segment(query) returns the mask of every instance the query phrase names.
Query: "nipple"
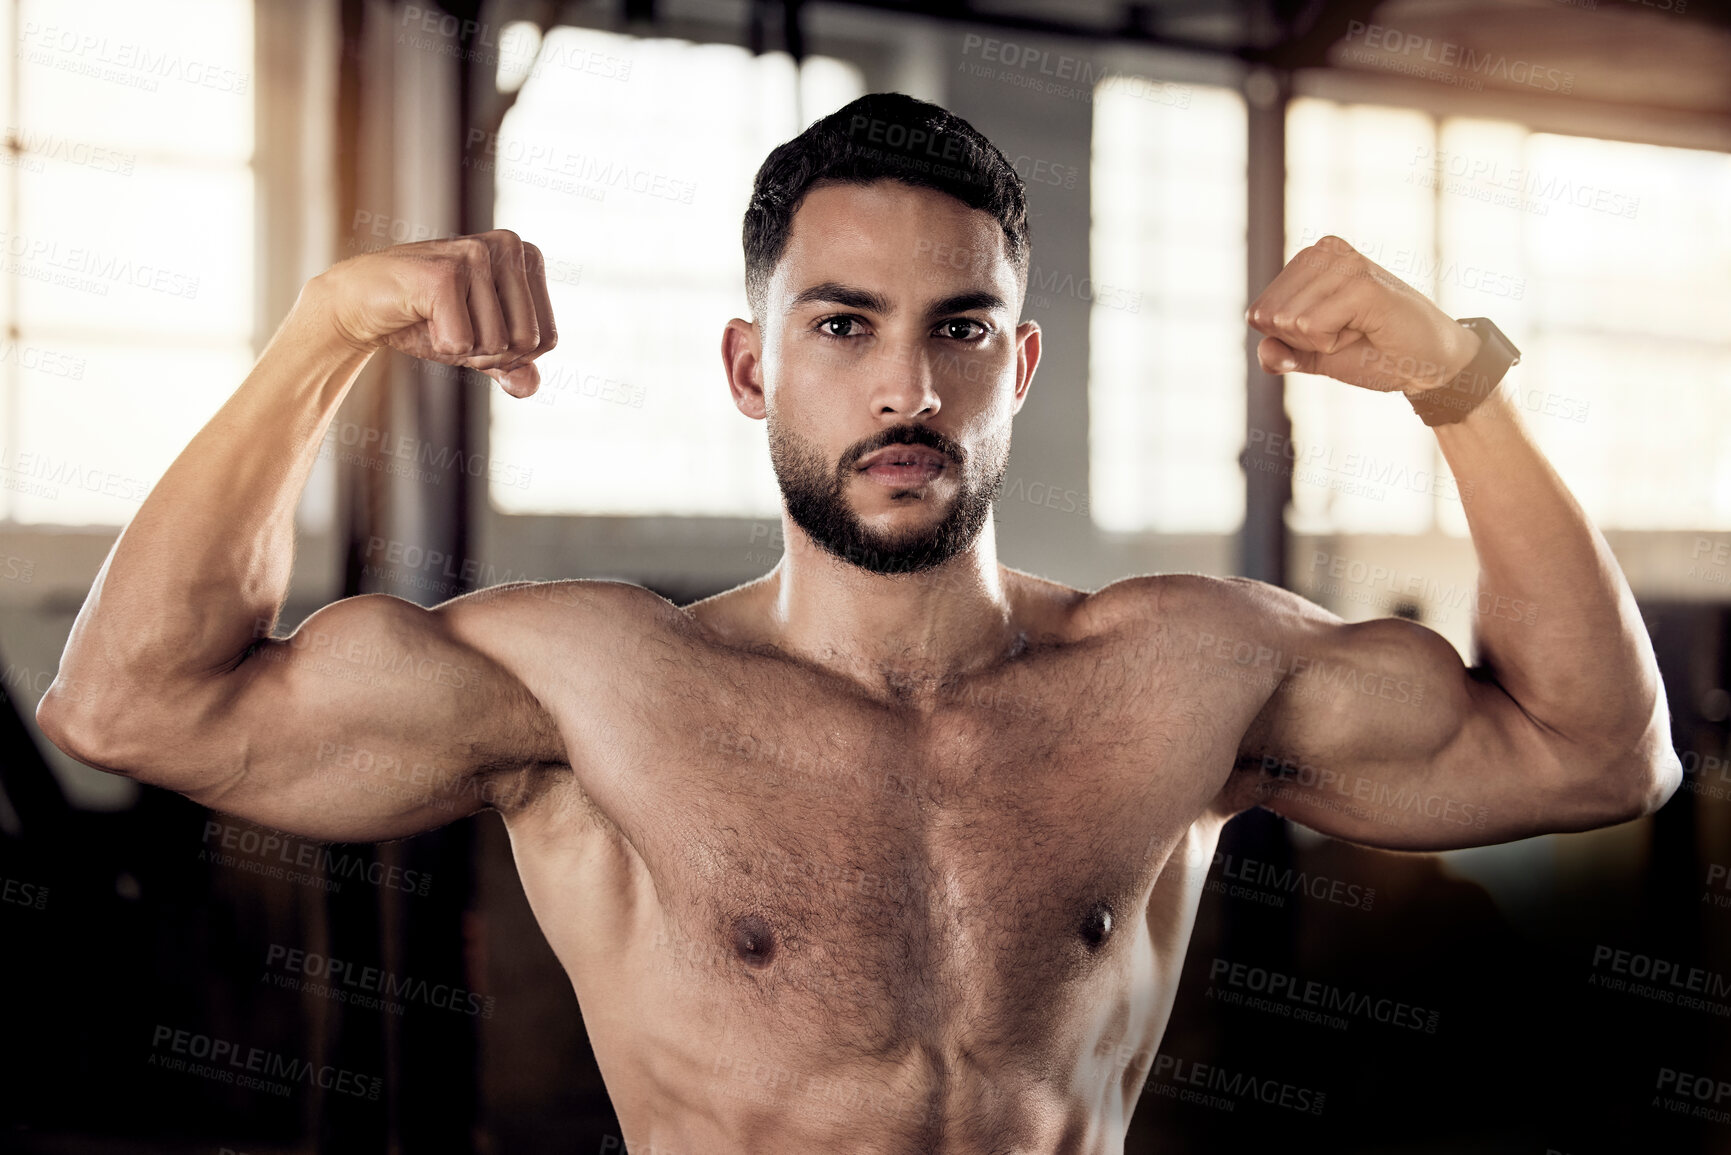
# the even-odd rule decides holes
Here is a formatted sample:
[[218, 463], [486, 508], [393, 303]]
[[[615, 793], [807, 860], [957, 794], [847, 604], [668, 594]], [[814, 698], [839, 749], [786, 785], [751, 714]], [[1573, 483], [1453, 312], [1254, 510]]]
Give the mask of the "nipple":
[[1099, 902], [1085, 916], [1079, 929], [1084, 942], [1092, 950], [1097, 950], [1107, 941], [1112, 932], [1115, 922], [1112, 910], [1106, 902]]
[[765, 919], [755, 914], [741, 917], [734, 922], [733, 945], [737, 956], [750, 967], [759, 968], [767, 966], [775, 953], [776, 944], [773, 932]]

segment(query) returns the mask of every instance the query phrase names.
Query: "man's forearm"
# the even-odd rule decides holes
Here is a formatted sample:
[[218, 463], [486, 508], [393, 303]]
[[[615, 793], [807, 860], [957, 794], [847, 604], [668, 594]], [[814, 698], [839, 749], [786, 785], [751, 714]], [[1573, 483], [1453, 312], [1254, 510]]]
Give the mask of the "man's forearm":
[[259, 619], [273, 619], [285, 597], [292, 567], [295, 510], [331, 418], [370, 354], [341, 338], [324, 313], [320, 281], [309, 285], [246, 379], [175, 459], [116, 542], [74, 624], [56, 682], [44, 700], [42, 717], [58, 712], [115, 723], [139, 707], [143, 691], [175, 697], [189, 682], [233, 663], [254, 640]]
[[1436, 426], [1439, 443], [1457, 480], [1480, 567], [1476, 625], [1479, 659], [1527, 713], [1568, 739], [1611, 750], [1633, 747], [1663, 716], [1663, 693], [1650, 645], [1629, 587], [1609, 548], [1535, 444], [1504, 389], [1499, 389], [1459, 423]]

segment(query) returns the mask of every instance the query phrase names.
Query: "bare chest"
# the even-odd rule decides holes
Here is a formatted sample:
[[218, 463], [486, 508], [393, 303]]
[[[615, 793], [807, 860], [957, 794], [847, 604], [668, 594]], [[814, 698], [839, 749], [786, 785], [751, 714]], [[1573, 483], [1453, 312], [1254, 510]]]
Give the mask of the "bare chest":
[[1146, 949], [1148, 901], [1168, 856], [1224, 782], [1237, 738], [1176, 689], [1098, 654], [1077, 653], [1029, 661], [954, 687], [914, 710], [871, 702], [770, 661], [732, 658], [696, 663], [649, 689], [622, 688], [574, 734], [588, 797], [629, 846], [631, 860], [654, 891], [653, 935], [640, 960], [672, 988], [855, 1025], [861, 1044], [942, 1030], [947, 1022], [1000, 1023], [1008, 1034], [1042, 1031], [1036, 1004], [1060, 1016], [1067, 994], [1081, 1000], [1105, 976], [1127, 974], [1139, 945]]

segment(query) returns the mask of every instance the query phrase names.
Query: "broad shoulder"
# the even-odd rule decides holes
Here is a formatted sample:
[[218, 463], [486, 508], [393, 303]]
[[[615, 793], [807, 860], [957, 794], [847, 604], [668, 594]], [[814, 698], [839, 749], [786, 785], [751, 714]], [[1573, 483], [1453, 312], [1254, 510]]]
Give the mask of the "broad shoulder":
[[508, 666], [523, 669], [556, 657], [566, 669], [573, 653], [616, 658], [658, 636], [669, 640], [694, 628], [689, 616], [662, 596], [642, 586], [622, 581], [589, 579], [505, 583], [452, 599], [434, 608], [456, 638]]
[[1218, 577], [1193, 573], [1140, 575], [1115, 582], [1090, 595], [1078, 611], [1081, 628], [1088, 633], [1153, 633], [1174, 639], [1201, 635], [1261, 644], [1271, 639], [1340, 624], [1340, 619], [1305, 598], [1265, 582], [1239, 577]]
[[572, 616], [565, 611], [576, 611], [578, 616], [623, 615], [629, 619], [672, 620], [680, 616], [680, 610], [665, 598], [644, 587], [625, 581], [598, 579], [571, 579], [552, 581], [527, 581], [503, 583], [448, 600], [435, 608], [441, 612], [492, 621], [510, 617], [533, 619], [539, 624]]

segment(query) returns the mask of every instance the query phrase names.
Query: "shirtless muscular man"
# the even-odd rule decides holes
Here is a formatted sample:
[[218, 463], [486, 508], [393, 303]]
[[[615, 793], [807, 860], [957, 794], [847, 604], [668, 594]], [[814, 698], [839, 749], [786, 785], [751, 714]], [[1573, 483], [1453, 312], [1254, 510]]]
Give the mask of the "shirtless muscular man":
[[[1349, 624], [1295, 595], [1254, 581], [1181, 574], [1131, 577], [1090, 593], [1000, 565], [990, 512], [1041, 351], [1041, 329], [1020, 317], [1030, 253], [1022, 185], [1000, 152], [958, 117], [902, 95], [874, 94], [847, 106], [773, 152], [759, 172], [744, 229], [751, 320], [728, 321], [721, 351], [736, 408], [766, 425], [784, 502], [785, 555], [765, 576], [682, 609], [633, 584], [592, 580], [498, 585], [427, 608], [384, 594], [346, 598], [316, 612], [289, 637], [270, 636], [290, 579], [295, 505], [341, 398], [379, 347], [487, 373], [515, 398], [532, 394], [556, 334], [538, 251], [508, 230], [398, 247], [346, 260], [311, 281], [247, 378], [173, 463], [120, 537], [94, 583], [37, 718], [54, 743], [86, 762], [282, 831], [329, 840], [396, 840], [490, 806], [503, 816], [528, 898], [571, 983], [631, 1151], [649, 1152], [1117, 1152], [1167, 1022], [1211, 853], [1227, 819], [1258, 804], [1323, 833], [1371, 846], [1436, 850], [1602, 826], [1651, 813], [1680, 783], [1662, 687], [1635, 602], [1607, 546], [1538, 451], [1506, 396], [1493, 389], [1434, 428], [1463, 492], [1485, 601], [1539, 605], [1540, 614], [1481, 614], [1473, 668], [1437, 633], [1399, 618]], [[1483, 339], [1332, 236], [1296, 256], [1247, 310], [1268, 373], [1302, 370], [1414, 399], [1454, 387]], [[433, 768], [433, 791], [386, 790], [337, 747]], [[1399, 802], [1418, 795], [1445, 798], [1475, 821]], [[1357, 806], [1339, 809], [1323, 780], [1352, 783]], [[757, 1063], [791, 1074], [768, 1083], [735, 1077]]]

